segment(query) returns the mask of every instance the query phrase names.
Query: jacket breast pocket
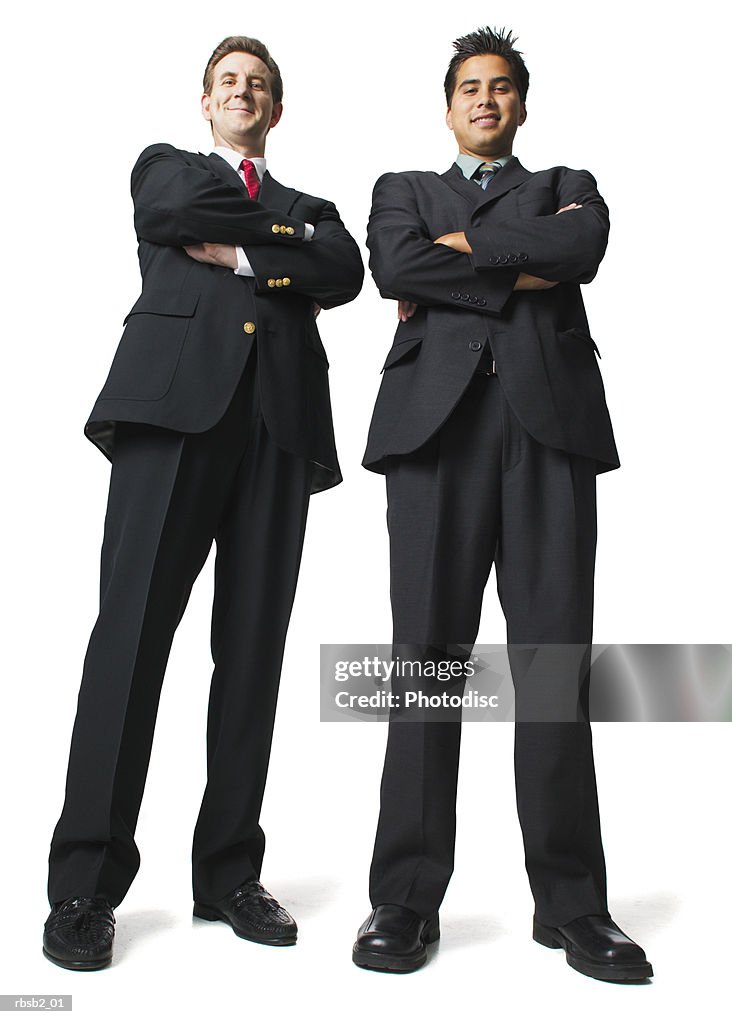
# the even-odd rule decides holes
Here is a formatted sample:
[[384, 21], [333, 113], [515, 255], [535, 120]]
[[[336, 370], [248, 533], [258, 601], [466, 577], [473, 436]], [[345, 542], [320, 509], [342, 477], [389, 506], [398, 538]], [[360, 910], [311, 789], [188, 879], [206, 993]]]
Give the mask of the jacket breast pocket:
[[419, 336], [410, 338], [402, 338], [395, 342], [389, 352], [381, 371], [382, 373], [398, 363], [406, 362], [408, 357], [415, 358], [423, 338]]
[[160, 289], [151, 290], [140, 297], [125, 318], [125, 328], [114, 358], [104, 389], [105, 397], [145, 401], [155, 401], [163, 397], [170, 388], [200, 295]]
[[521, 217], [532, 217], [557, 213], [557, 204], [554, 194], [554, 190], [550, 185], [535, 187], [523, 194], [516, 195], [517, 210]]

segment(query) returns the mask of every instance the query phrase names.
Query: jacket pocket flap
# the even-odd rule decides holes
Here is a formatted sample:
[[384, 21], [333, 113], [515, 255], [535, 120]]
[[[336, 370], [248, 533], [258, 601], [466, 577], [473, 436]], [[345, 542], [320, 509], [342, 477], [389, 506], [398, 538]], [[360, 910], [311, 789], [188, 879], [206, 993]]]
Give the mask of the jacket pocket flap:
[[588, 345], [592, 347], [597, 354], [598, 358], [601, 358], [599, 350], [596, 344], [588, 332], [580, 328], [572, 328], [561, 332], [561, 336], [575, 337], [582, 340]]
[[125, 325], [129, 317], [139, 313], [149, 313], [172, 316], [190, 317], [194, 315], [200, 296], [196, 293], [182, 293], [178, 290], [150, 289], [140, 296], [124, 319]]
[[390, 367], [400, 360], [422, 342], [423, 338], [420, 336], [400, 340], [394, 343], [388, 354], [381, 372]]

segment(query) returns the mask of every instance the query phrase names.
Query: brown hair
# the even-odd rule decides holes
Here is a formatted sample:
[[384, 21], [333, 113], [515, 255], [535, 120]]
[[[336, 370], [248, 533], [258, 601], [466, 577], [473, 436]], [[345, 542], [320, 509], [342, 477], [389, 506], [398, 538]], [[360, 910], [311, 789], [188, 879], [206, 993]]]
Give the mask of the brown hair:
[[525, 102], [529, 84], [529, 73], [524, 63], [521, 52], [513, 48], [517, 38], [512, 35], [511, 31], [504, 28], [495, 30], [485, 27], [461, 37], [454, 41], [453, 45], [455, 52], [450, 62], [444, 83], [447, 104], [450, 108], [460, 66], [471, 57], [493, 54], [504, 58], [512, 70], [521, 102]]
[[203, 90], [206, 95], [210, 95], [213, 87], [213, 71], [215, 66], [223, 57], [235, 52], [247, 53], [259, 58], [267, 66], [272, 76], [272, 94], [274, 103], [281, 103], [283, 94], [283, 87], [281, 75], [278, 66], [271, 56], [266, 46], [259, 40], [251, 37], [241, 36], [229, 36], [224, 39], [214, 50], [206, 66], [203, 79]]

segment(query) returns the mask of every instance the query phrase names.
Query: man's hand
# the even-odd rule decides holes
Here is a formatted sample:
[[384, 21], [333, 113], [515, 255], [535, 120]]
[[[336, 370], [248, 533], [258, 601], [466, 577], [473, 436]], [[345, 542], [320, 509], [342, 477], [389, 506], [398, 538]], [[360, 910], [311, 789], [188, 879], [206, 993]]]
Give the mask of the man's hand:
[[398, 300], [398, 319], [403, 322], [406, 322], [409, 318], [413, 316], [417, 308], [417, 304], [408, 300]]
[[451, 232], [443, 235], [434, 240], [434, 244], [442, 244], [452, 248], [456, 251], [468, 254], [472, 254], [472, 249], [467, 240], [464, 232]]
[[573, 203], [563, 207], [557, 211], [557, 215], [558, 214], [565, 212], [569, 210], [582, 208], [582, 204]]
[[524, 273], [519, 273], [513, 290], [525, 291], [542, 290], [546, 290], [555, 286], [559, 283], [555, 281], [550, 281], [531, 275]]
[[221, 243], [200, 243], [200, 244], [183, 247], [188, 255], [199, 262], [206, 263], [231, 269], [236, 269], [238, 265], [235, 246]]

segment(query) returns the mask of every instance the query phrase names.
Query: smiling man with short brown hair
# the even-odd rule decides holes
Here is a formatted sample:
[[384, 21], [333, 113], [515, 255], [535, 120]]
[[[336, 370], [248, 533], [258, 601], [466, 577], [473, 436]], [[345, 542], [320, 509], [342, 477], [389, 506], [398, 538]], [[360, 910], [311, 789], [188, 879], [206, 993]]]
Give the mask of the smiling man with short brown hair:
[[209, 156], [156, 143], [142, 152], [131, 173], [142, 292], [130, 312], [105, 385], [86, 424], [86, 434], [113, 463], [102, 552], [100, 608], [85, 660], [69, 759], [65, 803], [50, 846], [48, 893], [51, 911], [45, 926], [43, 952], [52, 962], [72, 970], [96, 970], [111, 963], [115, 923], [114, 913], [137, 873], [140, 858], [134, 836], [148, 768], [160, 692], [173, 636], [213, 542], [216, 556], [211, 648], [214, 662], [207, 726], [207, 782], [193, 838], [192, 875], [195, 917], [229, 923], [237, 936], [277, 947], [296, 942], [297, 924], [259, 881], [265, 842], [259, 819], [267, 772], [284, 646], [298, 575], [310, 495], [341, 482], [331, 417], [327, 358], [314, 320], [320, 310], [352, 301], [364, 278], [360, 252], [331, 202], [279, 184], [265, 167], [265, 138], [282, 116], [282, 80], [264, 44], [247, 37], [229, 37], [216, 48], [205, 69], [202, 114], [211, 124], [215, 147]]

